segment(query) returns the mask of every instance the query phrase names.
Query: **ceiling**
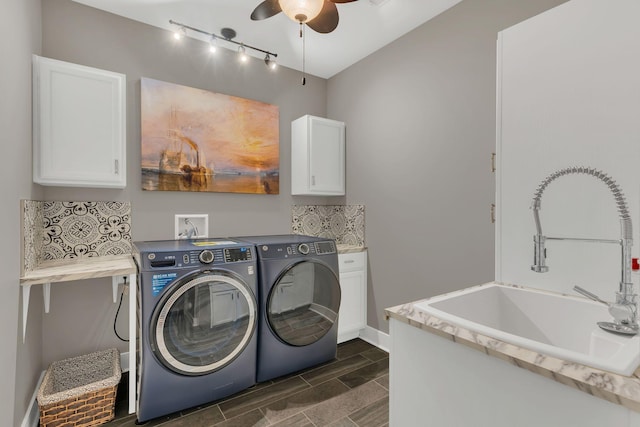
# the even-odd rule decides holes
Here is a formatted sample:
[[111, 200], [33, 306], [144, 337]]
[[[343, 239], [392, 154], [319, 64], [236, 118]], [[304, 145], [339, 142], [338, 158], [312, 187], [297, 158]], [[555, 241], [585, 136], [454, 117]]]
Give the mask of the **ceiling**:
[[[74, 0], [74, 1], [164, 29], [173, 30], [170, 20], [219, 35], [224, 27], [233, 28], [237, 34], [235, 40], [278, 54], [277, 59], [278, 64], [297, 70], [302, 70], [302, 42], [299, 36], [298, 24], [289, 19], [282, 13], [261, 21], [251, 21], [250, 14], [262, 0]], [[458, 3], [462, 0], [360, 0], [350, 3], [337, 4], [340, 20], [337, 29], [328, 34], [319, 34], [308, 28], [305, 33], [306, 53], [306, 73], [324, 78], [329, 78]], [[188, 31], [187, 36], [208, 41], [207, 36]], [[249, 48], [246, 53], [263, 58], [265, 54], [252, 52]], [[237, 46], [227, 43], [228, 47], [235, 50]]]

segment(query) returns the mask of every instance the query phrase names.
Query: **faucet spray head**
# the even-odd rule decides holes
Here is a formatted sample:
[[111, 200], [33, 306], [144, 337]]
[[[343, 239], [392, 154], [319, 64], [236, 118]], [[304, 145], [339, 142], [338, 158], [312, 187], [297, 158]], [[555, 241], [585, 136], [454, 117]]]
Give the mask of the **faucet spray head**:
[[549, 268], [546, 265], [546, 250], [545, 245], [546, 237], [537, 233], [534, 238], [534, 263], [531, 267], [531, 270], [535, 272], [540, 273], [548, 272]]

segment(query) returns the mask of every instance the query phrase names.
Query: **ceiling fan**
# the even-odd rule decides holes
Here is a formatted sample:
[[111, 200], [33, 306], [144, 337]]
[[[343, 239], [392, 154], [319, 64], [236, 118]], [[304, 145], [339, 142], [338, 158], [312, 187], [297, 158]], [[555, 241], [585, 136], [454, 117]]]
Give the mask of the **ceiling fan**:
[[358, 0], [265, 0], [254, 9], [251, 15], [251, 20], [262, 20], [283, 12], [292, 20], [301, 24], [305, 24], [315, 31], [321, 33], [331, 33], [337, 26], [339, 21], [339, 17], [336, 3], [348, 3]]

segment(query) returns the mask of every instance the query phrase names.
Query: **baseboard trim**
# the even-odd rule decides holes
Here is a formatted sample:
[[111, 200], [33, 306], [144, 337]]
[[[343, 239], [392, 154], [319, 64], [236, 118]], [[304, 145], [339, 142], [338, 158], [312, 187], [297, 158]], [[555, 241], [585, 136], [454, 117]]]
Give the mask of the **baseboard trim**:
[[37, 383], [21, 425], [21, 427], [37, 427], [39, 422], [39, 409], [37, 403], [37, 394], [44, 377], [46, 371], [42, 371]]
[[389, 353], [390, 343], [390, 339], [389, 335], [385, 333], [373, 328], [367, 325], [360, 333], [360, 339], [361, 339]]

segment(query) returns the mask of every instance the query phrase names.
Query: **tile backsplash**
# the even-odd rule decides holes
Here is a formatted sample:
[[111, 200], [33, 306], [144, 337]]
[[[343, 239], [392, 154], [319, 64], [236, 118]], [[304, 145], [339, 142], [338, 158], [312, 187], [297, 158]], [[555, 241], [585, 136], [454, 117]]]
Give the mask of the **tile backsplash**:
[[94, 202], [38, 201], [24, 200], [22, 204], [23, 212], [23, 271], [30, 271], [37, 267], [41, 262], [53, 260], [126, 254], [131, 253], [131, 206], [129, 202]]
[[294, 205], [292, 208], [292, 232], [295, 234], [302, 234], [335, 239], [337, 244], [343, 244], [357, 246], [365, 246], [365, 209], [364, 205]]
[[22, 224], [21, 223], [22, 241], [21, 272], [30, 271], [34, 270], [42, 261], [43, 225], [43, 201], [21, 200]]

